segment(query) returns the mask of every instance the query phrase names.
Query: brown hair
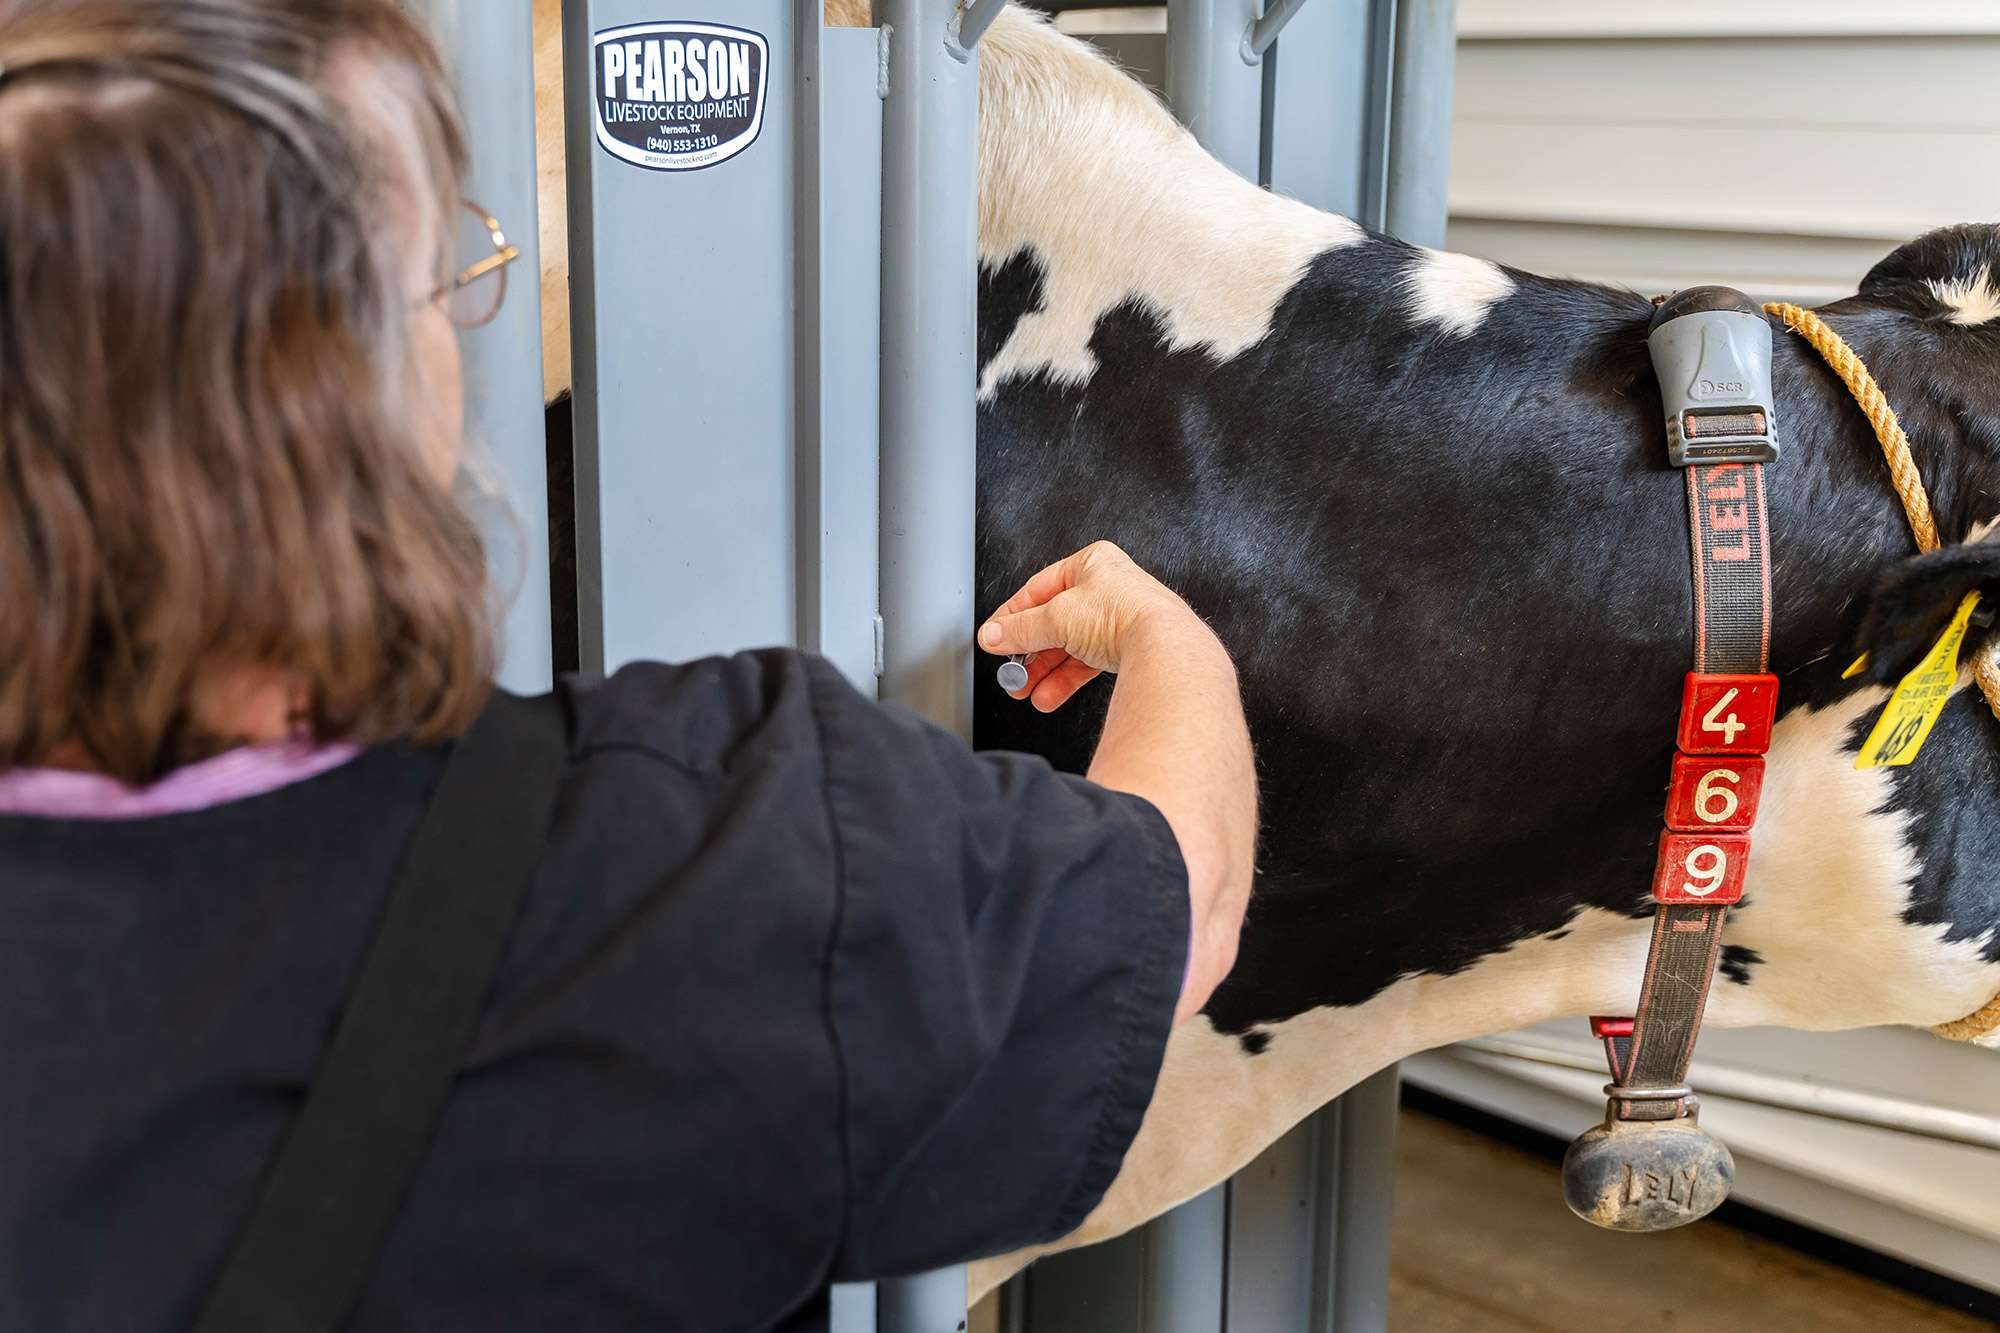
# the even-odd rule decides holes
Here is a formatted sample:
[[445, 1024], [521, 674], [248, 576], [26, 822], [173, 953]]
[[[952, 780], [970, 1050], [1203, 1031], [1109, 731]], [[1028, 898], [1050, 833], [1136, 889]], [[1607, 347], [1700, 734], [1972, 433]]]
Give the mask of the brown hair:
[[[428, 40], [386, 0], [0, 0], [0, 769], [44, 761], [58, 744], [77, 743], [104, 772], [138, 783], [232, 742], [201, 734], [189, 702], [199, 682], [221, 666], [248, 664], [294, 672], [308, 684], [308, 723], [318, 738], [435, 740], [461, 732], [485, 700], [492, 648], [484, 555], [474, 525], [427, 469], [407, 355], [407, 327], [424, 293], [411, 293], [393, 218], [431, 203], [399, 198], [379, 124], [386, 88], [417, 139], [439, 209], [455, 201], [464, 148], [444, 73]], [[377, 105], [334, 86], [360, 82]]]

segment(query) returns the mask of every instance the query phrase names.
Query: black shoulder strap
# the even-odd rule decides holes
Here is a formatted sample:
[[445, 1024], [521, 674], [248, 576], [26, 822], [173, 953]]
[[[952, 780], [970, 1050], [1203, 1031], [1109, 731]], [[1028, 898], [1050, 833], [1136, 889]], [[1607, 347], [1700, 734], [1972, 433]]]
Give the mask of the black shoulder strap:
[[347, 1321], [432, 1136], [522, 901], [540, 862], [569, 740], [566, 719], [556, 695], [527, 700], [497, 691], [477, 722], [455, 745], [409, 850], [360, 974], [296, 1118], [278, 1148], [251, 1216], [212, 1289], [195, 1333], [330, 1333]]

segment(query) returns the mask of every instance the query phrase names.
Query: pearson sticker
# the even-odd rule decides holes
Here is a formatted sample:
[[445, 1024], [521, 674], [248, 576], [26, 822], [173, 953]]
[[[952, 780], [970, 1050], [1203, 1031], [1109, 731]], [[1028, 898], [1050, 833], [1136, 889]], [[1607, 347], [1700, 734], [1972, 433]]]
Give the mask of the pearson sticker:
[[768, 45], [763, 34], [722, 24], [677, 21], [635, 24], [602, 31], [593, 36], [596, 139], [605, 150], [627, 163], [658, 171], [687, 171], [715, 166], [746, 150], [761, 132], [768, 73]]

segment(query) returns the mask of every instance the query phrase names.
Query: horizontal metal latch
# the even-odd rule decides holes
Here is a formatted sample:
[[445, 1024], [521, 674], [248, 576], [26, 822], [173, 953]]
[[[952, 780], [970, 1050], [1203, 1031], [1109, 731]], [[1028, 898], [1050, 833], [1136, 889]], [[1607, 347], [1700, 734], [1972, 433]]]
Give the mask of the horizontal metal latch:
[[1772, 332], [1759, 307], [1742, 293], [1728, 287], [1705, 286], [1686, 289], [1667, 299], [1655, 313], [1647, 342], [1665, 406], [1669, 461], [1675, 467], [1721, 463], [1771, 463], [1780, 453], [1771, 384]]

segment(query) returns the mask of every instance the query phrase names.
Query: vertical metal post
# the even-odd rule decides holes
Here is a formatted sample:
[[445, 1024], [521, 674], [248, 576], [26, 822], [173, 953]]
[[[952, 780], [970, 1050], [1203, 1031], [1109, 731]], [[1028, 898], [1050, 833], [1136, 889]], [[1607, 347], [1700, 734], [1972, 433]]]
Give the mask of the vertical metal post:
[[546, 460], [541, 392], [541, 342], [532, 16], [526, 3], [495, 8], [481, 0], [417, 0], [415, 8], [434, 34], [451, 70], [470, 137], [471, 168], [465, 191], [497, 216], [521, 255], [510, 274], [507, 298], [494, 322], [461, 335], [467, 393], [470, 465], [498, 495], [475, 494], [471, 504], [485, 528], [496, 587], [507, 599], [501, 638], [500, 684], [517, 691], [540, 692], [552, 683]]
[[1151, 1224], [1145, 1233], [1142, 1287], [1143, 1333], [1222, 1333], [1226, 1325], [1226, 1291], [1229, 1260], [1229, 1185], [1225, 1182], [1184, 1203]]
[[[889, 83], [883, 127], [881, 489], [881, 604], [884, 623], [883, 694], [970, 738], [976, 483], [975, 390], [978, 55], [949, 42], [954, 0], [879, 0], [876, 17], [888, 30]], [[880, 1333], [954, 1333], [966, 1324], [965, 1270], [958, 1267], [882, 1286], [877, 1301]]]
[[1251, 182], [1260, 181], [1264, 68], [1243, 58], [1243, 37], [1259, 13], [1258, 0], [1168, 0], [1167, 96], [1176, 115], [1206, 150]]
[[750, 44], [745, 59], [717, 67], [748, 79], [742, 105], [761, 108], [753, 127], [731, 129], [733, 153], [706, 165], [658, 165], [620, 155], [598, 142], [597, 93], [605, 87], [620, 118], [604, 130], [662, 146], [692, 142], [694, 130], [646, 113], [667, 102], [633, 93], [621, 64], [657, 28], [641, 26], [597, 45], [605, 33], [664, 21], [653, 0], [571, 0], [564, 6], [577, 472], [580, 647], [584, 665], [611, 668], [640, 658], [670, 660], [794, 641], [798, 628], [794, 354], [796, 93], [793, 0], [733, 0], [724, 26], [706, 37]]
[[1399, 1105], [1399, 1069], [1392, 1065], [1359, 1084], [1340, 1098], [1334, 1183], [1337, 1192], [1332, 1294], [1332, 1333], [1383, 1333], [1389, 1324], [1387, 1315], [1394, 1180], [1394, 1147]]
[[946, 29], [956, 7], [951, 0], [880, 0], [879, 15], [888, 30], [890, 72], [883, 136], [882, 387], [881, 413], [882, 607], [885, 624], [883, 694], [970, 738], [976, 482], [975, 410], [977, 51], [960, 61], [946, 47]]
[[[1406, 240], [1434, 246], [1443, 244], [1447, 213], [1450, 131], [1456, 51], [1455, 0], [1394, 0], [1394, 36], [1389, 58], [1393, 71], [1388, 88], [1385, 185], [1382, 201], [1385, 230]], [[1393, 1065], [1357, 1085], [1340, 1099], [1338, 1120], [1332, 1333], [1379, 1333], [1386, 1328], [1394, 1181], [1394, 1145], [1399, 1105], [1399, 1070]]]
[[797, 225], [795, 319], [799, 647], [825, 655], [864, 693], [877, 692], [876, 640], [880, 585], [880, 402], [881, 240], [882, 109], [878, 29], [824, 27], [820, 0], [794, 0], [798, 53]]
[[1266, 60], [1270, 65], [1270, 112], [1265, 153], [1269, 168], [1268, 184], [1274, 191], [1379, 228], [1379, 191], [1367, 189], [1386, 157], [1386, 118], [1373, 113], [1387, 75], [1386, 55], [1394, 17], [1394, 0], [1310, 0], [1290, 22]]
[[967, 1327], [966, 1272], [964, 1266], [954, 1266], [915, 1277], [883, 1282], [877, 1285], [877, 1328], [880, 1333], [964, 1333]]
[[1404, 239], [1431, 246], [1443, 245], [1446, 224], [1452, 102], [1455, 64], [1455, 0], [1398, 0], [1395, 15], [1385, 229]]

